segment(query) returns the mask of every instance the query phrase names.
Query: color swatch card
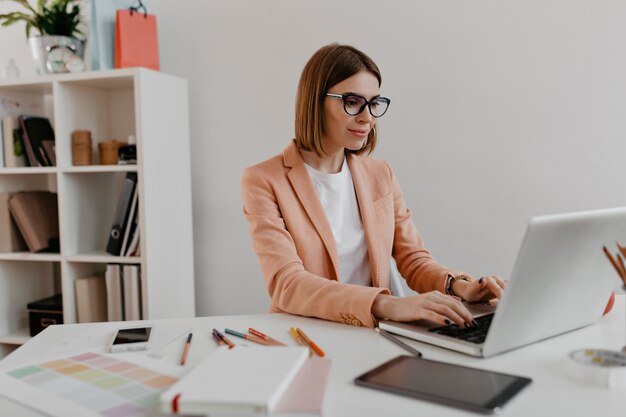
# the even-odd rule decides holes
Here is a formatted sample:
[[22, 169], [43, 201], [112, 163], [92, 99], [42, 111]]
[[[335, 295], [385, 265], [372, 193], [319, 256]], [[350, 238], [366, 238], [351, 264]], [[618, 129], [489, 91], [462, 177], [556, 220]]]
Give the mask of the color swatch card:
[[[178, 378], [135, 362], [125, 361], [119, 356], [89, 352], [65, 358], [21, 367], [5, 372], [0, 380], [0, 388], [2, 395], [49, 414], [64, 416], [70, 415], [69, 407], [81, 416], [129, 417], [162, 415], [158, 412], [159, 394], [176, 382]], [[54, 411], [59, 409], [59, 415]], [[158, 364], [161, 369], [163, 364]]]

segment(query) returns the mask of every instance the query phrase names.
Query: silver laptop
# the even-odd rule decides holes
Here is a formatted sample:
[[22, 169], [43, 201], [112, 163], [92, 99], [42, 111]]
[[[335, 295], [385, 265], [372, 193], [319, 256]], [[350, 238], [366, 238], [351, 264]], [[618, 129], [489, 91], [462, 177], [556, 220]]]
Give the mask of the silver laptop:
[[592, 324], [601, 317], [615, 283], [616, 275], [604, 253], [602, 247], [615, 248], [615, 242], [625, 243], [626, 239], [626, 207], [583, 212], [534, 217], [530, 220], [514, 267], [503, 295], [495, 311], [478, 305], [470, 307], [480, 325], [475, 329], [460, 329], [455, 325], [442, 327], [426, 321], [403, 323], [388, 321], [380, 321], [380, 328], [406, 337], [475, 356], [486, 357], [510, 350]]

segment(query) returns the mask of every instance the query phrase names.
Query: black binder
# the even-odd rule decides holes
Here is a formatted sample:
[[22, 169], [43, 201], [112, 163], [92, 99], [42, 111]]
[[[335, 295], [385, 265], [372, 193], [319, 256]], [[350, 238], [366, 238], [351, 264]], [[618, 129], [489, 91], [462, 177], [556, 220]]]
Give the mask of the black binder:
[[137, 182], [137, 173], [129, 172], [126, 175], [119, 198], [118, 203], [110, 232], [106, 251], [111, 254], [117, 256], [121, 254], [121, 250], [127, 223], [130, 219], [130, 209]]

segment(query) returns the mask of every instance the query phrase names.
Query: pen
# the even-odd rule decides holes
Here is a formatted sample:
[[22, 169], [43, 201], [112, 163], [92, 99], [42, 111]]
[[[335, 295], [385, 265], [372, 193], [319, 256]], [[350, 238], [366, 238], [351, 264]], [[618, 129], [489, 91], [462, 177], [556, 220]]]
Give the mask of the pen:
[[285, 346], [285, 344], [268, 336], [261, 332], [252, 328], [247, 329], [251, 334], [260, 338], [266, 341], [270, 342], [270, 344], [279, 345]]
[[217, 329], [213, 329], [213, 334], [220, 338], [222, 341], [228, 345], [229, 349], [231, 349], [235, 347], [235, 345], [220, 332]]
[[400, 340], [396, 337], [392, 335], [388, 332], [384, 330], [377, 327], [376, 326], [375, 331], [379, 333], [386, 338], [392, 342], [396, 344], [412, 354], [419, 358], [423, 356], [422, 353], [405, 343]]
[[249, 335], [242, 333], [226, 328], [225, 333], [233, 335], [253, 342], [265, 345], [273, 345], [270, 342], [259, 337], [253, 335]]
[[290, 327], [289, 331], [299, 345], [310, 348], [309, 349], [309, 357], [311, 357], [314, 355], [314, 351], [307, 344], [297, 332], [294, 327]]
[[190, 347], [190, 345], [193, 334], [191, 331], [188, 335], [184, 348], [181, 359], [180, 364], [181, 366], [185, 364]]
[[313, 349], [321, 358], [325, 355], [324, 351], [309, 338], [300, 328], [296, 328], [296, 332], [307, 342], [311, 349]]

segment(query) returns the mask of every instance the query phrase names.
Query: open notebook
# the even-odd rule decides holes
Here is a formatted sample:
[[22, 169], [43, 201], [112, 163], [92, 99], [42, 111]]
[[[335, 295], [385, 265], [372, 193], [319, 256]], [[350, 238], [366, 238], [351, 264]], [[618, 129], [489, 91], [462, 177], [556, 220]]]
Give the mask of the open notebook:
[[174, 414], [209, 414], [213, 415], [230, 414], [242, 415], [251, 414], [272, 414], [292, 411], [294, 406], [285, 401], [293, 395], [284, 395], [297, 384], [292, 384], [302, 378], [299, 372], [307, 369], [311, 372], [321, 374], [317, 379], [323, 382], [321, 394], [317, 400], [322, 400], [330, 361], [307, 361], [309, 350], [299, 347], [273, 347], [238, 347], [233, 349], [219, 348], [182, 379], [161, 395], [161, 411]]

